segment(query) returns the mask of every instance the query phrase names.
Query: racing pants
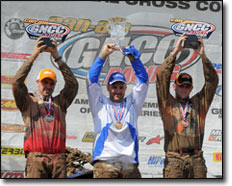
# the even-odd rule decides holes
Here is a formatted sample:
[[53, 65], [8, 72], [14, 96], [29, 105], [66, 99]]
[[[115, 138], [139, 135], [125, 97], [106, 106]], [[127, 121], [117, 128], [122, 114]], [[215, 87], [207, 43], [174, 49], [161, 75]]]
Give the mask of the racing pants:
[[94, 163], [93, 176], [95, 178], [141, 178], [141, 175], [137, 164], [121, 162], [122, 161], [109, 160], [111, 161], [102, 161], [98, 160]]
[[207, 174], [207, 168], [205, 164], [205, 160], [203, 156], [203, 151], [200, 150], [200, 151], [189, 154], [184, 153], [182, 154], [175, 152], [167, 152], [164, 166], [163, 173], [164, 178], [206, 178]]
[[27, 178], [65, 178], [67, 177], [66, 170], [66, 160], [65, 153], [55, 154], [46, 154], [35, 152], [30, 152], [27, 156], [27, 158], [25, 172]]

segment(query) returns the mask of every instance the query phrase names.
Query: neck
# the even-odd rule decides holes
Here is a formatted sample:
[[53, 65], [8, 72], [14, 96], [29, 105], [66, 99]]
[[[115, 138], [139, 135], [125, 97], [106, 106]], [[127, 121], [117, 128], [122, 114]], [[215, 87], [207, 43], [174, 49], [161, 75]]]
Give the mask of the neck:
[[50, 96], [45, 96], [41, 94], [38, 92], [37, 93], [42, 100], [45, 101], [49, 101]]
[[186, 99], [177, 98], [177, 101], [183, 106], [187, 105], [186, 104], [189, 100], [188, 96]]

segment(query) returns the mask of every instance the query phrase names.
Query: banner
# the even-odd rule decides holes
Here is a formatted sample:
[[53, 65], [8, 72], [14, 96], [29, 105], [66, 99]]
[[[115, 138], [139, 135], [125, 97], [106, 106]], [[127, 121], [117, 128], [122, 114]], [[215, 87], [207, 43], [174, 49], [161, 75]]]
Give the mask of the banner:
[[[175, 46], [179, 37], [174, 34], [171, 28], [174, 24], [173, 19], [177, 22], [181, 20], [192, 22], [208, 23], [216, 27], [209, 37], [204, 39], [206, 55], [211, 61], [219, 77], [219, 83], [213, 101], [207, 114], [203, 149], [208, 171], [207, 178], [214, 178], [222, 177], [222, 140], [223, 136], [222, 125], [222, 12], [223, 5], [221, 1], [55, 1], [23, 1], [19, 2], [1, 1], [1, 28], [1, 173], [2, 177], [16, 178], [23, 177], [26, 160], [22, 153], [24, 133], [24, 125], [21, 114], [15, 104], [11, 86], [13, 78], [17, 71], [30, 56], [37, 41], [29, 38], [25, 28], [30, 28], [30, 32], [35, 32], [39, 33], [51, 31], [52, 33], [59, 34], [59, 28], [52, 30], [51, 26], [62, 25], [69, 31], [64, 41], [58, 43], [58, 51], [64, 61], [71, 69], [79, 84], [78, 94], [69, 108], [66, 116], [67, 128], [66, 146], [77, 148], [86, 153], [92, 153], [94, 126], [88, 103], [86, 84], [87, 72], [105, 44], [113, 43], [107, 30], [108, 18], [117, 16], [125, 17], [130, 24], [130, 29], [121, 45], [134, 45], [141, 53], [141, 59], [149, 75], [149, 88], [147, 97], [138, 120], [139, 134], [139, 168], [143, 178], [162, 178], [162, 173], [165, 155], [163, 150], [164, 142], [163, 126], [158, 107], [156, 92], [156, 73], [162, 63]], [[177, 58], [176, 64], [171, 79], [170, 91], [174, 96], [173, 82], [178, 72], [186, 72], [191, 74], [193, 78], [193, 95], [201, 90], [204, 84], [204, 78], [201, 59], [192, 49], [185, 49]], [[103, 88], [104, 95], [108, 95], [106, 84], [110, 74], [116, 71], [124, 73], [128, 82], [126, 96], [132, 90], [136, 77], [129, 60], [119, 52], [114, 52], [107, 60], [103, 68], [99, 80]], [[53, 96], [57, 95], [64, 85], [63, 77], [56, 64], [48, 53], [41, 53], [35, 62], [25, 82], [30, 92], [37, 92], [36, 79], [39, 72], [42, 68], [52, 68], [57, 74], [57, 82]], [[31, 27], [38, 23], [49, 23], [47, 27]], [[200, 30], [207, 28], [199, 25], [191, 29]]]

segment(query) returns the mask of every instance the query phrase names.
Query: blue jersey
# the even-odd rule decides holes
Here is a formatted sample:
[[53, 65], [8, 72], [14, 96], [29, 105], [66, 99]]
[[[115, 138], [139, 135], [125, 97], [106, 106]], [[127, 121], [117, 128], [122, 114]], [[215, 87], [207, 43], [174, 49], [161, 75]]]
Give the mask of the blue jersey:
[[[139, 150], [138, 141], [137, 120], [143, 106], [144, 102], [146, 98], [148, 87], [148, 76], [146, 71], [143, 65], [139, 59], [135, 61], [131, 62], [136, 74], [138, 81], [136, 85], [130, 94], [124, 98], [123, 102], [119, 103], [115, 103], [103, 94], [102, 88], [98, 82], [101, 70], [105, 61], [99, 57], [98, 57], [90, 69], [88, 74], [87, 87], [87, 91], [89, 100], [89, 104], [93, 119], [94, 125], [94, 130], [95, 134], [93, 148], [93, 161], [100, 160], [114, 160], [116, 159], [120, 161], [132, 163], [138, 163], [138, 148]], [[121, 116], [121, 123], [123, 124], [121, 128], [116, 127], [117, 120], [116, 113]]]

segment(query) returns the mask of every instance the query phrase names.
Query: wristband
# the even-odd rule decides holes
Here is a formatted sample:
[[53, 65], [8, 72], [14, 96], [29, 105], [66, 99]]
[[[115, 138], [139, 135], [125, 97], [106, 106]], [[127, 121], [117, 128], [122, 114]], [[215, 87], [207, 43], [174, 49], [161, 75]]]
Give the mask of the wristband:
[[140, 54], [140, 50], [139, 52], [138, 50], [134, 48], [134, 45], [132, 45], [128, 48], [123, 48], [122, 50], [125, 55], [131, 55], [136, 59], [138, 59], [139, 58], [141, 53]]
[[57, 62], [63, 57], [60, 56], [53, 61]]

